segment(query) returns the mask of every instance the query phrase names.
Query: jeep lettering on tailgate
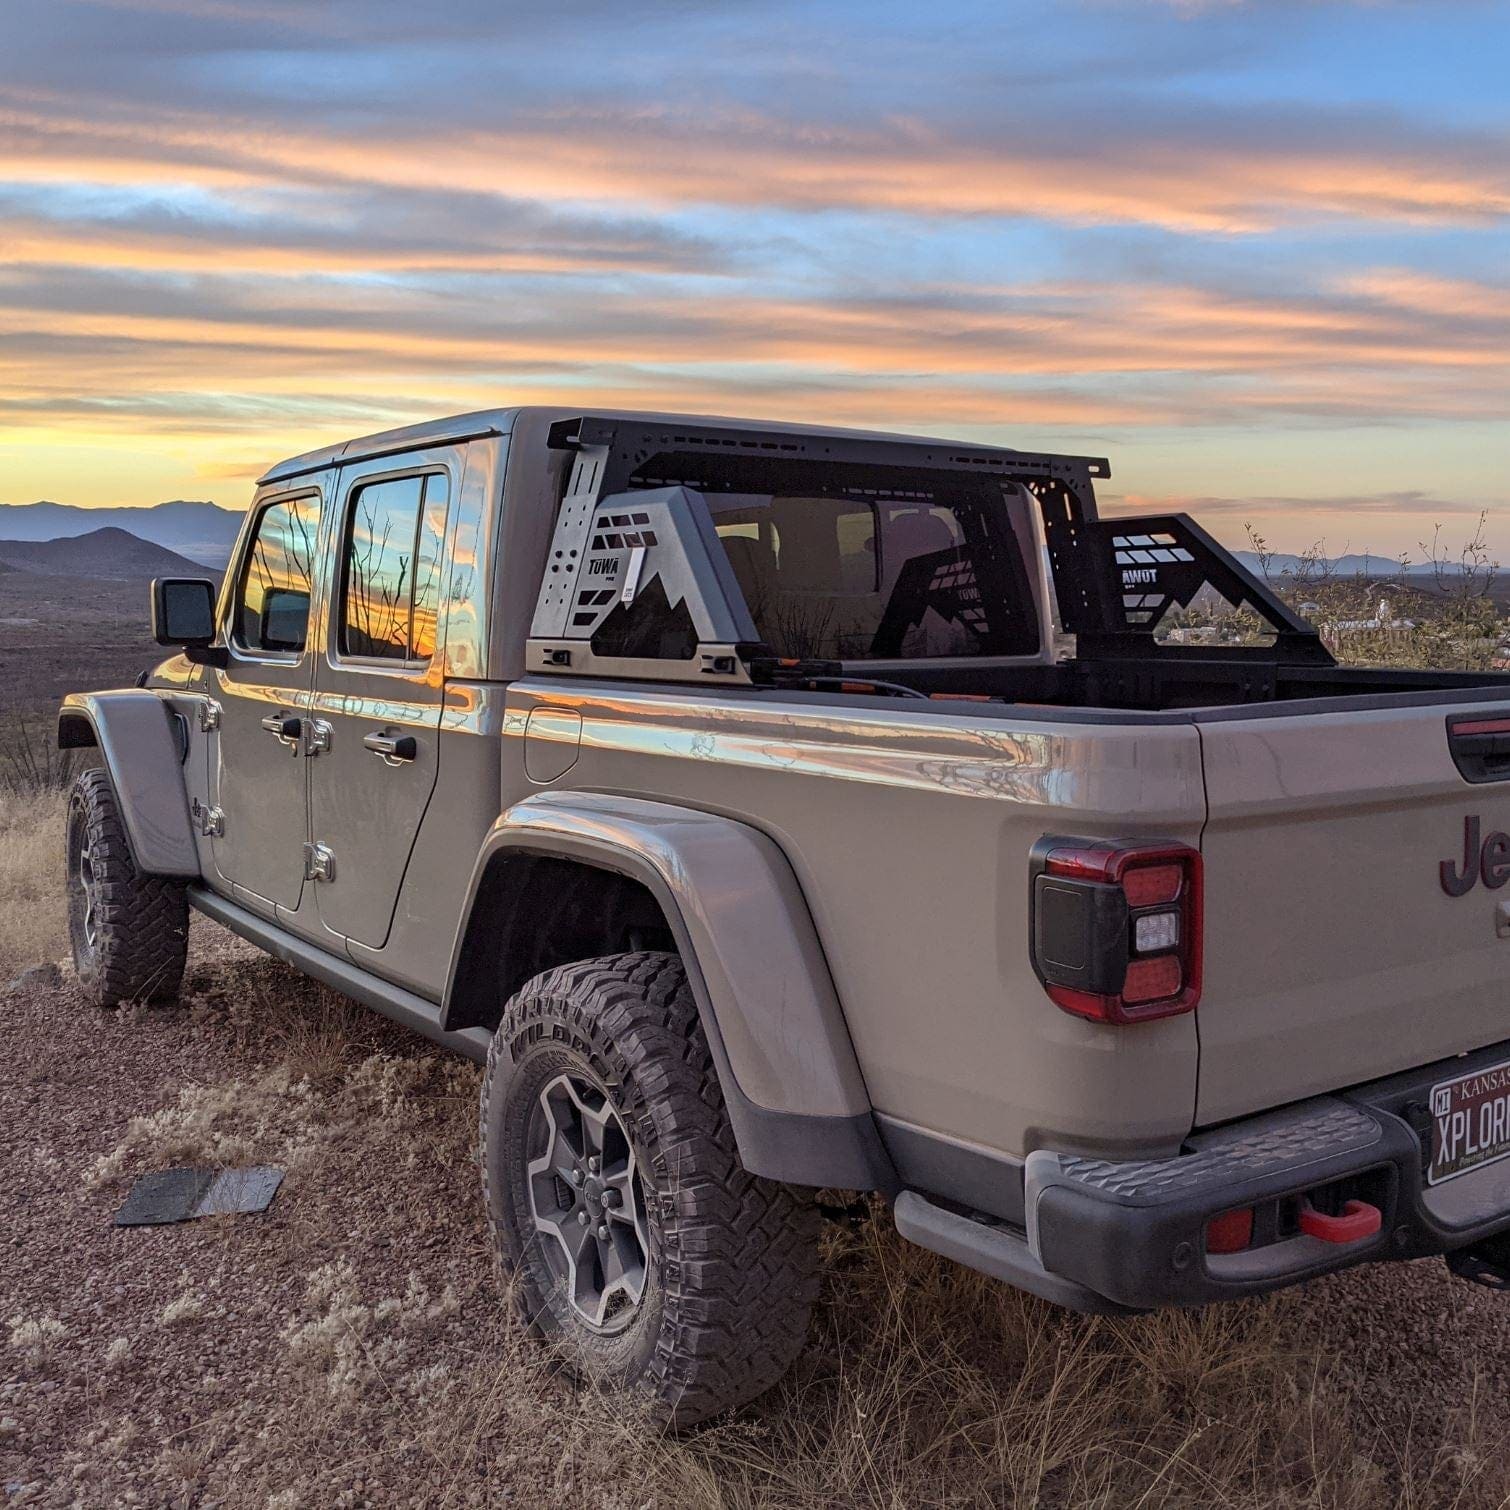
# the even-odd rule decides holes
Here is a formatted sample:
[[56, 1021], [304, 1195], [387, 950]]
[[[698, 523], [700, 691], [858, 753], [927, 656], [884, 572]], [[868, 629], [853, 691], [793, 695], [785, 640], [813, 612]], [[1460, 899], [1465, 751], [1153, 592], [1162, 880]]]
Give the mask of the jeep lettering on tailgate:
[[1480, 842], [1481, 820], [1476, 814], [1464, 818], [1463, 857], [1460, 868], [1451, 860], [1440, 861], [1439, 876], [1443, 890], [1451, 897], [1464, 896], [1481, 878], [1486, 889], [1497, 889], [1510, 880], [1510, 835], [1494, 831]]

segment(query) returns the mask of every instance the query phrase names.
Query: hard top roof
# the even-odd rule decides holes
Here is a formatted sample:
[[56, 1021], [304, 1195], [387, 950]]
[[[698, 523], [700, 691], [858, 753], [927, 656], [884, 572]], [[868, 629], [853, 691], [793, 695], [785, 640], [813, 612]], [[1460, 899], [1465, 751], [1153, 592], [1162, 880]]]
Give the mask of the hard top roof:
[[[756, 432], [785, 433], [934, 446], [946, 446], [1005, 456], [1039, 454], [943, 437], [711, 415], [624, 410], [591, 406], [557, 406], [535, 405], [483, 410], [437, 419], [356, 438], [285, 459], [258, 478], [259, 485], [293, 477], [347, 461], [397, 453], [491, 435], [508, 435], [521, 417], [537, 418], [548, 424], [584, 416], [602, 420], [731, 428]], [[1100, 470], [1095, 475], [1108, 475], [1105, 461], [1098, 458], [1082, 458]]]

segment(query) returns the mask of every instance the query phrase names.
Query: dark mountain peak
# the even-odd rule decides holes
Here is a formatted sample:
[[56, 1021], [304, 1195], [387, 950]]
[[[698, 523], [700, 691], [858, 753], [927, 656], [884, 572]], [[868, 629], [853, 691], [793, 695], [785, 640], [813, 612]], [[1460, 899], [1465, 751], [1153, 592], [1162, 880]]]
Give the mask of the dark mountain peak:
[[171, 550], [115, 526], [105, 526], [85, 533], [42, 541], [0, 541], [0, 568], [42, 575], [102, 579], [141, 579], [157, 576], [205, 576], [210, 569]]
[[63, 539], [71, 540], [81, 547], [87, 542], [105, 543], [110, 542], [118, 542], [132, 547], [151, 544], [119, 526], [109, 525], [75, 536], [61, 537], [45, 544], [60, 544]]

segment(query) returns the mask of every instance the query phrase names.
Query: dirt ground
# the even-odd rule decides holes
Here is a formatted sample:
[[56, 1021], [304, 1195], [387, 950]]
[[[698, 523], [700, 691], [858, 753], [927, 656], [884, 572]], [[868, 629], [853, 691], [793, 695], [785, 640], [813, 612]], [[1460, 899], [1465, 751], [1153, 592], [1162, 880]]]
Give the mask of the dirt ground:
[[90, 687], [131, 686], [139, 672], [161, 661], [166, 653], [150, 641], [149, 582], [58, 577], [15, 571], [0, 574], [0, 729], [12, 713], [40, 716], [53, 711], [64, 692]]
[[[513, 1319], [487, 1243], [472, 1162], [477, 1072], [196, 920], [189, 978], [179, 1005], [96, 1013], [69, 985], [0, 998], [0, 1484], [14, 1506], [761, 1505], [1499, 1505], [1510, 1491], [1503, 1420], [1510, 1397], [1510, 1311], [1499, 1297], [1449, 1278], [1440, 1262], [1352, 1273], [1261, 1304], [1112, 1323], [1071, 1317], [907, 1248], [883, 1213], [828, 1238], [825, 1295], [809, 1351], [789, 1383], [742, 1416], [676, 1442], [645, 1431], [612, 1404], [559, 1380]], [[276, 1162], [288, 1176], [268, 1215], [119, 1230], [110, 1221], [136, 1174], [184, 1163], [229, 1164]]]

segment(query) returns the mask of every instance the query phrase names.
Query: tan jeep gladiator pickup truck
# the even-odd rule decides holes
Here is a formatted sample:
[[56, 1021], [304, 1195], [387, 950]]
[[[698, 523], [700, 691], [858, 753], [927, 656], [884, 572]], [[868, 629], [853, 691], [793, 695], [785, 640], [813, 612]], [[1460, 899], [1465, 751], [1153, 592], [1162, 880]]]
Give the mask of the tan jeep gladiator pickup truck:
[[[1495, 1281], [1510, 1267], [1510, 1013], [1510, 683], [1504, 676], [1339, 668], [1312, 629], [1185, 515], [1100, 520], [1092, 487], [1104, 461], [909, 437], [692, 417], [524, 408], [477, 413], [352, 441], [280, 463], [261, 479], [223, 585], [164, 579], [153, 584], [154, 637], [179, 651], [130, 689], [70, 695], [60, 713], [60, 743], [101, 754], [73, 791], [68, 831], [71, 936], [79, 978], [101, 1005], [175, 993], [192, 907], [339, 990], [484, 1063], [480, 1147], [488, 1215], [528, 1321], [592, 1373], [648, 1394], [668, 1418], [689, 1423], [754, 1397], [800, 1350], [815, 1287], [819, 1188], [881, 1192], [905, 1238], [1066, 1306], [1098, 1311], [1198, 1304], [1272, 1289], [1359, 1262], [1448, 1253], [1459, 1272]], [[1206, 588], [1256, 616], [1265, 644], [1168, 645], [1155, 625]]]

